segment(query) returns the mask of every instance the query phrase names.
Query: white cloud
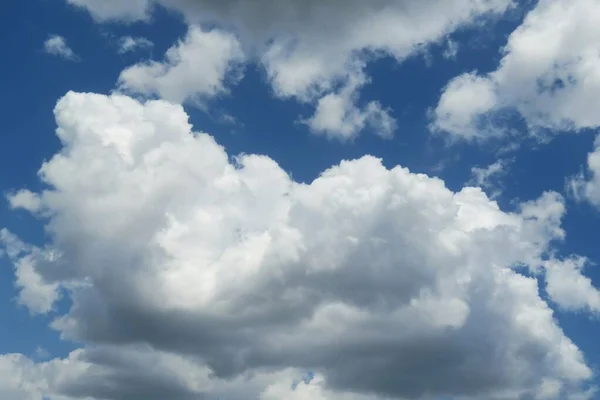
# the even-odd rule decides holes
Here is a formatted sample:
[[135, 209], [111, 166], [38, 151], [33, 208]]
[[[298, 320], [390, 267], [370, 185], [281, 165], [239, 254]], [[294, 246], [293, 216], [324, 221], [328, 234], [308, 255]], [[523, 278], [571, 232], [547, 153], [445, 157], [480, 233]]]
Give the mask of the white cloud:
[[75, 61], [79, 60], [79, 58], [70, 47], [69, 47], [65, 38], [61, 36], [57, 35], [51, 35], [44, 43], [44, 49], [46, 53], [57, 56], [61, 57], [68, 60]]
[[[457, 28], [473, 22], [477, 18], [490, 13], [502, 13], [514, 4], [512, 0], [437, 0], [424, 2], [388, 0], [338, 0], [325, 2], [314, 0], [263, 0], [251, 2], [244, 0], [148, 0], [125, 6], [121, 2], [98, 0], [67, 0], [72, 3], [86, 8], [100, 21], [115, 19], [147, 19], [154, 5], [158, 4], [181, 12], [189, 24], [214, 25], [231, 28], [238, 32], [249, 55], [249, 60], [260, 64], [265, 70], [275, 95], [281, 98], [293, 98], [319, 108], [313, 118], [316, 131], [344, 140], [366, 125], [361, 122], [370, 113], [391, 122], [388, 114], [380, 111], [386, 107], [373, 102], [370, 107], [379, 109], [371, 112], [356, 105], [362, 85], [353, 86], [364, 77], [366, 65], [373, 60], [387, 55], [400, 62], [432, 43], [440, 41]], [[330, 116], [324, 122], [321, 110], [333, 101], [337, 102], [337, 120]], [[340, 94], [339, 87], [354, 87], [353, 93]], [[199, 80], [205, 79], [198, 73]]]
[[26, 189], [8, 195], [7, 198], [11, 208], [16, 209], [24, 209], [32, 213], [40, 212], [41, 202], [38, 196], [34, 193]]
[[8, 354], [4, 355], [0, 355], [0, 397], [4, 400], [42, 400], [42, 393], [45, 389], [44, 380], [33, 362], [22, 355], [14, 354]]
[[155, 45], [151, 41], [143, 37], [138, 37], [126, 36], [119, 39], [119, 46], [118, 50], [119, 54], [124, 54], [130, 52], [132, 52], [143, 49], [150, 49]]
[[594, 150], [588, 154], [587, 161], [587, 170], [568, 181], [568, 188], [575, 198], [581, 201], [586, 201], [598, 208], [600, 208], [600, 136], [597, 136], [594, 145]]
[[487, 189], [491, 198], [497, 198], [502, 192], [502, 185], [500, 181], [508, 172], [508, 167], [513, 161], [509, 159], [499, 159], [499, 160], [491, 164], [484, 168], [478, 167], [473, 167], [471, 170], [472, 177], [470, 181], [470, 184]]
[[467, 139], [473, 139], [498, 135], [500, 131], [494, 129], [486, 115], [498, 104], [497, 95], [492, 81], [478, 76], [474, 73], [467, 73], [452, 80], [444, 89], [438, 104], [434, 111], [434, 118], [433, 129], [452, 133], [455, 136]]
[[[564, 335], [547, 303], [539, 296], [537, 280], [519, 274], [511, 267], [526, 264], [537, 272], [553, 241], [565, 237], [560, 223], [566, 207], [557, 193], [545, 193], [539, 199], [521, 204], [517, 212], [505, 213], [477, 187], [451, 192], [441, 180], [414, 173], [400, 167], [386, 169], [378, 159], [369, 156], [335, 165], [310, 184], [295, 183], [271, 158], [254, 155], [238, 156], [235, 161], [208, 135], [192, 131], [182, 107], [157, 100], [142, 104], [124, 96], [68, 93], [56, 106], [57, 133], [65, 148], [42, 166], [39, 174], [49, 189], [38, 194], [42, 209], [49, 211], [45, 227], [50, 239], [42, 253], [53, 255], [29, 266], [45, 285], [67, 286], [74, 306], [52, 324], [65, 337], [88, 345], [61, 363], [80, 372], [64, 372], [59, 385], [48, 378], [48, 390], [59, 396], [115, 400], [151, 397], [193, 399], [201, 393], [235, 400], [231, 385], [244, 382], [241, 399], [278, 397], [363, 400], [381, 397], [416, 399], [422, 396], [499, 399], [527, 398], [550, 392], [550, 382], [561, 383], [561, 396], [576, 392], [593, 375], [578, 348]], [[315, 383], [300, 384], [293, 393], [274, 377], [306, 372], [314, 371]], [[47, 289], [34, 280], [22, 282], [23, 291], [49, 300]], [[14, 255], [16, 265], [42, 250], [34, 249]], [[145, 343], [155, 350], [134, 351], [124, 344]], [[34, 311], [44, 308], [33, 302]]]
[[137, 64], [128, 68], [122, 72], [119, 78], [119, 88], [124, 91], [139, 93], [146, 95], [152, 95], [157, 94], [161, 97], [172, 102], [181, 103], [185, 101], [200, 102], [204, 99], [226, 92], [228, 82], [238, 80], [240, 71], [236, 71], [236, 67], [244, 58], [241, 48], [235, 36], [220, 30], [204, 31], [197, 27], [191, 27], [185, 39], [167, 51], [165, 62], [154, 61]]
[[546, 289], [551, 299], [564, 309], [569, 310], [577, 310], [588, 309], [593, 312], [600, 312], [600, 291], [593, 286], [590, 278], [583, 275], [583, 270], [588, 260], [581, 258], [574, 258], [561, 261], [551, 260], [545, 263], [546, 273]]
[[[440, 100], [435, 115], [435, 126], [456, 136], [466, 138], [485, 137], [486, 130], [480, 130], [479, 121], [486, 113], [506, 108], [515, 109], [520, 113], [533, 133], [544, 128], [555, 130], [578, 130], [600, 126], [600, 117], [596, 105], [597, 94], [600, 90], [600, 55], [597, 50], [600, 45], [600, 3], [595, 0], [541, 0], [527, 16], [522, 24], [510, 36], [504, 51], [504, 56], [497, 70], [483, 76], [467, 74], [458, 77], [448, 85]], [[461, 105], [459, 99], [469, 99]]]
[[180, 103], [187, 101], [200, 102], [204, 99], [226, 92], [228, 82], [239, 79], [240, 71], [237, 67], [244, 57], [236, 37], [220, 30], [204, 31], [196, 27], [191, 27], [186, 38], [168, 51], [164, 62], [153, 61], [134, 65], [123, 71], [119, 78], [119, 86], [120, 90], [148, 95], [156, 94], [169, 101]]
[[7, 256], [14, 264], [16, 280], [16, 285], [20, 290], [18, 300], [20, 304], [26, 306], [32, 313], [39, 314], [43, 314], [47, 313], [51, 310], [53, 305], [59, 298], [59, 284], [45, 282], [36, 269], [39, 263], [49, 262], [53, 262], [53, 253], [36, 248], [23, 242], [13, 234], [5, 229], [0, 230], [0, 243], [4, 249], [3, 254]]
[[388, 110], [383, 109], [380, 103], [375, 101], [368, 103], [362, 110], [356, 106], [357, 88], [362, 86], [365, 78], [361, 76], [357, 82], [351, 81], [337, 93], [329, 93], [318, 100], [315, 113], [311, 118], [305, 121], [312, 131], [318, 134], [323, 134], [329, 137], [350, 140], [354, 139], [367, 125], [378, 135], [385, 138], [393, 137], [397, 124], [396, 120], [390, 115]]

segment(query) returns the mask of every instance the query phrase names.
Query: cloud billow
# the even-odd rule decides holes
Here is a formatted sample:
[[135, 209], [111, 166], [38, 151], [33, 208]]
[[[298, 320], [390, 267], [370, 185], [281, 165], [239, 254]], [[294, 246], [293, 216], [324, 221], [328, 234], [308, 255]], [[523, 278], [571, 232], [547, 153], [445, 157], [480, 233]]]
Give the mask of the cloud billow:
[[[545, 257], [565, 234], [560, 225], [565, 209], [562, 196], [548, 191], [535, 201], [522, 203], [515, 213], [504, 212], [477, 187], [452, 192], [439, 180], [398, 167], [386, 169], [378, 158], [368, 156], [334, 165], [309, 184], [296, 183], [269, 157], [245, 154], [233, 160], [210, 135], [193, 131], [182, 107], [162, 101], [141, 102], [122, 95], [70, 93], [59, 101], [54, 111], [63, 148], [41, 167], [39, 175], [49, 189], [39, 193], [23, 191], [11, 195], [14, 207], [27, 209], [44, 220], [50, 240], [43, 249], [20, 243], [6, 231], [2, 240], [15, 248], [11, 253], [24, 303], [35, 312], [47, 313], [63, 292], [74, 305], [51, 324], [63, 337], [87, 344], [69, 357], [31, 365], [30, 387], [45, 394], [115, 400], [145, 398], [149, 387], [169, 398], [294, 399], [413, 399], [442, 397], [508, 399], [579, 393], [593, 374], [578, 348], [562, 333], [547, 302], [540, 297], [537, 278], [523, 276], [512, 267], [527, 265], [535, 276], [545, 274]], [[314, 372], [316, 379], [291, 387], [307, 370]], [[572, 268], [568, 261], [553, 260], [549, 269]], [[21, 368], [29, 361], [10, 359]], [[126, 351], [131, 362], [118, 356], [119, 351]], [[131, 363], [127, 374], [118, 373]]]

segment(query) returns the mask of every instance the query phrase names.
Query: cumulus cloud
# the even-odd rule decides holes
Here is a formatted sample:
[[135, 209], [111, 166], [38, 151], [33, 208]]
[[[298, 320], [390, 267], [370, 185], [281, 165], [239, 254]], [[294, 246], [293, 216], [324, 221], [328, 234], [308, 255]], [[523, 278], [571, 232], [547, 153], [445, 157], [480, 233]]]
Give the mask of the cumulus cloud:
[[57, 35], [51, 35], [44, 43], [44, 51], [49, 54], [61, 57], [68, 60], [75, 61], [79, 60], [79, 58], [71, 48], [69, 47], [65, 38], [61, 36]]
[[[507, 108], [517, 110], [534, 133], [540, 129], [565, 130], [577, 130], [598, 127], [600, 123], [600, 115], [597, 111], [597, 94], [600, 90], [600, 55], [597, 50], [600, 45], [600, 26], [597, 22], [600, 17], [600, 3], [594, 0], [541, 0], [526, 17], [523, 23], [511, 34], [503, 51], [504, 55], [498, 69], [486, 75], [465, 74], [456, 78], [446, 87], [435, 112], [434, 127], [462, 138], [490, 137], [489, 130], [481, 128], [481, 120], [486, 118], [486, 114]], [[469, 100], [461, 104], [460, 99]]]
[[288, 369], [276, 372], [256, 371], [252, 374], [227, 380], [215, 378], [207, 367], [190, 358], [154, 350], [147, 345], [130, 346], [100, 346], [90, 349], [73, 351], [67, 358], [38, 363], [18, 354], [0, 355], [0, 395], [6, 400], [71, 400], [84, 399], [153, 400], [173, 399], [178, 400], [246, 400], [250, 399], [263, 400], [378, 400], [374, 397], [341, 392], [333, 392], [327, 388], [323, 376], [318, 375], [306, 380], [307, 374], [298, 370]]
[[[26, 302], [35, 312], [44, 311], [60, 291], [71, 298], [72, 306], [51, 324], [65, 338], [87, 344], [68, 358], [34, 365], [42, 377], [21, 378], [57, 396], [113, 400], [145, 398], [180, 398], [372, 400], [379, 398], [412, 399], [454, 397], [465, 399], [547, 398], [547, 393], [574, 394], [593, 376], [580, 351], [563, 333], [547, 303], [540, 297], [537, 280], [520, 274], [512, 267], [528, 265], [534, 273], [545, 273], [543, 256], [552, 250], [551, 243], [564, 237], [560, 223], [566, 207], [560, 195], [550, 192], [520, 205], [515, 213], [504, 212], [477, 187], [453, 192], [442, 181], [398, 167], [387, 169], [374, 157], [345, 161], [328, 169], [310, 184], [295, 183], [274, 161], [265, 156], [245, 155], [232, 158], [207, 134], [193, 131], [182, 107], [157, 100], [142, 103], [125, 96], [69, 93], [56, 105], [57, 134], [64, 147], [38, 171], [47, 189], [35, 195], [44, 210], [49, 241], [42, 250], [31, 246], [11, 253], [15, 266], [35, 256], [28, 269], [38, 278], [20, 281], [22, 292], [45, 300]], [[314, 380], [298, 381], [308, 371], [314, 373]], [[64, 373], [48, 371], [56, 363]]]
[[389, 110], [384, 109], [378, 101], [369, 102], [362, 110], [356, 106], [357, 88], [363, 85], [364, 77], [359, 77], [357, 81], [350, 82], [337, 93], [330, 93], [318, 100], [315, 113], [312, 117], [305, 121], [312, 131], [318, 134], [323, 134], [329, 137], [350, 140], [354, 138], [368, 125], [376, 135], [386, 138], [392, 137], [397, 127], [397, 121], [390, 115]]
[[47, 261], [51, 262], [53, 258], [52, 252], [48, 252], [34, 247], [25, 243], [13, 234], [5, 229], [0, 230], [0, 243], [4, 249], [4, 255], [8, 257], [14, 265], [16, 280], [16, 285], [20, 290], [18, 300], [20, 304], [26, 306], [33, 314], [44, 314], [49, 312], [54, 304], [60, 296], [58, 283], [47, 283], [36, 270], [36, 266], [40, 263]]
[[[400, 62], [419, 51], [429, 44], [443, 40], [454, 30], [490, 13], [502, 13], [513, 4], [512, 0], [438, 0], [423, 2], [413, 1], [379, 0], [372, 1], [354, 0], [319, 1], [315, 0], [263, 0], [252, 2], [241, 0], [154, 0], [136, 1], [126, 5], [119, 1], [89, 0], [67, 0], [73, 4], [84, 7], [99, 21], [120, 19], [128, 21], [148, 18], [154, 5], [160, 5], [180, 12], [190, 24], [215, 25], [237, 32], [243, 41], [243, 47], [251, 55], [250, 59], [264, 68], [275, 95], [281, 98], [292, 98], [318, 107], [311, 126], [321, 133], [326, 133], [328, 137], [348, 138], [349, 134], [365, 127], [364, 120], [371, 118], [390, 120], [384, 107], [372, 102], [365, 108], [357, 107], [361, 86], [353, 83], [360, 81], [364, 84], [369, 81], [362, 79], [368, 62], [387, 55]], [[336, 111], [323, 122], [322, 109], [336, 107]], [[354, 93], [340, 92], [341, 87], [353, 88]], [[386, 123], [381, 133], [385, 135], [392, 125]], [[202, 74], [197, 74], [198, 79], [203, 80]]]
[[451, 132], [454, 136], [469, 139], [493, 136], [497, 136], [501, 131], [494, 129], [490, 121], [489, 114], [497, 104], [497, 96], [493, 84], [490, 80], [480, 77], [476, 73], [472, 72], [460, 76], [452, 80], [444, 89], [438, 104], [434, 111], [434, 121], [432, 128], [438, 131]]
[[122, 72], [119, 78], [119, 88], [124, 91], [139, 93], [145, 95], [157, 95], [169, 101], [180, 103], [187, 101], [197, 102], [207, 98], [215, 96], [226, 91], [228, 81], [235, 81], [240, 78], [239, 64], [244, 58], [240, 45], [234, 35], [219, 30], [205, 31], [197, 27], [191, 27], [185, 39], [167, 51], [164, 62], [151, 61], [133, 65]]
[[9, 354], [5, 355], [0, 355], [0, 398], [8, 400], [38, 400], [42, 399], [42, 392], [46, 389], [43, 376], [38, 369], [34, 362], [19, 354]]
[[562, 261], [552, 260], [545, 263], [547, 284], [546, 289], [551, 299], [564, 309], [569, 310], [578, 310], [587, 309], [595, 313], [600, 311], [600, 292], [592, 284], [591, 279], [583, 275], [583, 270], [588, 261], [584, 258], [579, 257]]
[[155, 45], [151, 41], [143, 37], [138, 37], [126, 36], [119, 39], [119, 44], [118, 50], [119, 54], [124, 54], [130, 52], [132, 52], [143, 49], [150, 49]]

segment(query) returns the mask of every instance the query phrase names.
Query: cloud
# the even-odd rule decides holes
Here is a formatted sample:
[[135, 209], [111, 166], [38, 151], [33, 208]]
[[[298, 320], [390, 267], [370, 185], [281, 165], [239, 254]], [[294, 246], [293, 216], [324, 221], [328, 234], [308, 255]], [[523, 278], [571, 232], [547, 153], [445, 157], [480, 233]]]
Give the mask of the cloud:
[[[361, 400], [383, 398], [411, 399], [453, 397], [472, 399], [532, 398], [553, 388], [563, 395], [577, 393], [593, 374], [580, 351], [563, 333], [547, 303], [540, 297], [537, 279], [519, 274], [512, 267], [526, 265], [536, 274], [544, 274], [544, 257], [565, 234], [560, 225], [565, 209], [563, 198], [552, 192], [520, 205], [515, 213], [504, 212], [477, 187], [453, 192], [442, 181], [398, 167], [389, 170], [371, 155], [334, 165], [309, 184], [296, 183], [269, 157], [254, 155], [232, 157], [207, 134], [193, 131], [182, 107], [161, 101], [141, 103], [126, 96], [70, 93], [58, 102], [54, 112], [63, 149], [42, 165], [39, 174], [48, 189], [36, 194], [47, 216], [45, 227], [49, 239], [42, 250], [33, 247], [12, 253], [15, 266], [34, 257], [29, 269], [40, 279], [20, 280], [22, 293], [45, 299], [43, 306], [33, 301], [25, 303], [37, 312], [47, 310], [53, 293], [62, 292], [73, 302], [70, 310], [57, 316], [52, 325], [64, 337], [86, 345], [65, 360], [53, 360], [69, 372], [49, 372], [47, 364], [37, 364], [48, 391], [58, 396], [113, 400], [146, 398], [156, 392], [162, 398], [304, 398]], [[309, 370], [316, 376], [313, 383], [291, 385]], [[244, 392], [243, 396], [234, 397], [233, 389]]]
[[61, 36], [57, 35], [50, 35], [48, 39], [44, 43], [44, 51], [49, 54], [61, 57], [62, 58], [73, 61], [77, 61], [80, 59], [68, 45], [65, 38]]
[[152, 48], [154, 45], [151, 41], [143, 37], [139, 37], [125, 36], [120, 38], [119, 43], [118, 54], [124, 54], [129, 52], [133, 52], [139, 50]]
[[26, 306], [33, 314], [43, 314], [47, 313], [51, 310], [53, 305], [60, 297], [59, 288], [59, 284], [55, 283], [47, 283], [36, 270], [39, 263], [52, 262], [53, 258], [53, 252], [39, 249], [25, 243], [5, 228], [0, 231], [0, 244], [4, 248], [3, 255], [6, 255], [13, 263], [15, 271], [16, 283], [17, 288], [20, 290], [18, 300], [20, 304]]
[[122, 72], [119, 78], [119, 90], [147, 95], [157, 95], [172, 102], [181, 103], [188, 101], [195, 102], [226, 92], [228, 82], [238, 80], [240, 76], [239, 65], [244, 58], [241, 48], [235, 36], [220, 30], [204, 31], [197, 27], [191, 27], [185, 39], [167, 51], [165, 61], [161, 62], [152, 61], [133, 65]]
[[600, 208], [600, 136], [597, 136], [594, 145], [594, 150], [588, 154], [587, 161], [587, 170], [579, 175], [568, 180], [567, 186], [570, 192], [574, 195], [577, 200], [586, 201], [598, 208]]
[[501, 159], [484, 168], [478, 167], [473, 167], [471, 170], [472, 177], [469, 183], [481, 188], [490, 190], [490, 198], [496, 198], [502, 193], [502, 186], [499, 179], [504, 177], [508, 172], [508, 168], [513, 160], [509, 159]]
[[[600, 88], [600, 56], [597, 50], [600, 45], [600, 27], [597, 22], [600, 17], [600, 4], [594, 0], [544, 0], [538, 2], [534, 9], [527, 15], [523, 23], [511, 34], [503, 51], [503, 57], [497, 70], [485, 75], [464, 74], [451, 81], [442, 95], [436, 110], [434, 127], [456, 136], [468, 139], [489, 137], [489, 131], [482, 128], [480, 122], [488, 113], [508, 109], [518, 111], [534, 135], [541, 129], [562, 130], [578, 130], [600, 126], [600, 116], [596, 108], [596, 98]], [[461, 105], [459, 99], [469, 99]]]
[[24, 209], [32, 213], [40, 212], [41, 202], [38, 196], [34, 193], [28, 190], [22, 190], [8, 195], [7, 199], [11, 208], [14, 209]]
[[75, 6], [88, 8], [94, 17], [100, 20], [119, 19], [130, 21], [139, 20], [147, 20], [149, 16], [146, 11], [149, 5], [149, 0], [130, 0], [126, 1], [118, 0], [104, 0], [100, 1], [80, 0], [67, 0], [68, 3]]
[[551, 260], [545, 263], [546, 273], [546, 289], [551, 299], [564, 309], [571, 311], [575, 311], [587, 309], [595, 313], [600, 312], [600, 292], [592, 284], [591, 279], [583, 275], [583, 270], [588, 261], [584, 258], [580, 257], [561, 261]]
[[234, 379], [222, 380], [214, 377], [209, 369], [190, 358], [153, 350], [149, 346], [140, 345], [136, 346], [99, 346], [92, 349], [74, 351], [66, 358], [37, 363], [19, 354], [0, 355], [0, 395], [6, 400], [70, 400], [83, 399], [150, 400], [174, 399], [179, 400], [245, 400], [249, 399], [266, 400], [284, 399], [297, 400], [378, 400], [374, 397], [336, 392], [327, 389], [325, 379], [320, 374], [309, 380], [301, 380], [299, 384], [295, 384], [302, 375], [301, 371], [289, 369], [276, 372], [260, 371]]
[[[372, 116], [391, 121], [388, 114], [381, 111], [387, 108], [375, 102], [364, 108], [358, 106], [360, 91], [369, 79], [364, 79], [367, 63], [382, 57], [390, 57], [399, 62], [423, 50], [427, 45], [444, 40], [454, 30], [490, 14], [500, 14], [513, 5], [512, 0], [437, 0], [425, 2], [386, 0], [365, 1], [359, 0], [338, 0], [325, 2], [313, 0], [262, 0], [250, 3], [244, 0], [176, 0], [138, 1], [126, 6], [119, 1], [89, 0], [67, 0], [73, 4], [84, 7], [99, 21], [149, 19], [154, 5], [160, 5], [180, 12], [190, 25], [217, 26], [237, 33], [248, 56], [248, 61], [258, 63], [265, 71], [275, 96], [282, 98], [292, 98], [317, 108], [314, 117], [302, 117], [315, 123], [309, 124], [318, 133], [325, 133], [328, 137], [346, 140], [368, 125], [362, 122]], [[331, 102], [336, 102], [336, 114], [327, 117], [327, 121], [323, 121], [322, 108], [332, 107]], [[203, 80], [202, 74], [198, 74], [198, 79]]]
[[451, 132], [454, 136], [466, 139], [476, 139], [484, 137], [496, 136], [502, 132], [493, 128], [487, 115], [494, 109], [498, 101], [496, 92], [492, 81], [478, 76], [475, 72], [471, 72], [460, 76], [451, 80], [444, 89], [438, 104], [433, 113], [434, 121], [430, 128], [436, 131]]
[[323, 134], [329, 137], [347, 140], [353, 140], [367, 125], [378, 135], [385, 138], [392, 138], [397, 126], [397, 122], [379, 102], [373, 101], [369, 103], [362, 109], [356, 106], [357, 87], [363, 86], [364, 76], [357, 82], [350, 82], [337, 93], [330, 93], [318, 100], [315, 113], [312, 117], [304, 122], [317, 134]]
[[43, 378], [33, 362], [22, 355], [16, 354], [7, 354], [5, 355], [0, 355], [0, 398], [7, 400], [41, 400], [45, 386], [43, 382]]
[[446, 47], [443, 52], [442, 54], [444, 58], [452, 60], [455, 60], [457, 56], [460, 47], [458, 42], [454, 40], [450, 39], [447, 39], [446, 43]]

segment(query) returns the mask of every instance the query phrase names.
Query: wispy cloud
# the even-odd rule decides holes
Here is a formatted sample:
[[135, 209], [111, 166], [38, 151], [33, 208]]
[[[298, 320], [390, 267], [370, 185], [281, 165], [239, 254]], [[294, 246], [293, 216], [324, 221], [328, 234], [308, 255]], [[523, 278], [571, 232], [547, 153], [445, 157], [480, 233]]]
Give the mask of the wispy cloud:
[[120, 54], [124, 54], [129, 52], [133, 52], [137, 50], [150, 49], [155, 45], [151, 41], [143, 37], [138, 37], [126, 36], [121, 38], [120, 39], [118, 45], [119, 45], [118, 52]]
[[65, 59], [73, 61], [77, 61], [81, 60], [69, 46], [65, 38], [59, 35], [50, 35], [48, 39], [44, 43], [44, 51], [49, 54], [64, 58]]

